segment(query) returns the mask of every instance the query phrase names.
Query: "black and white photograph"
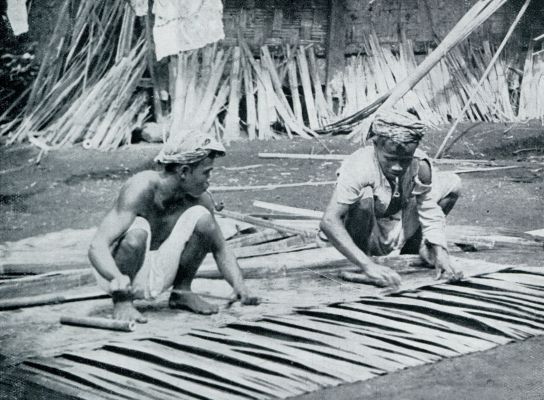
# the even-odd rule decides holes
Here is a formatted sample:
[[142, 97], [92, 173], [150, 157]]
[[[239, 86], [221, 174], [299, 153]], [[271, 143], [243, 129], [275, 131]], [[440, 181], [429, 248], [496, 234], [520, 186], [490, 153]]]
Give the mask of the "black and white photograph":
[[0, 0], [0, 400], [269, 400], [544, 400], [544, 0]]

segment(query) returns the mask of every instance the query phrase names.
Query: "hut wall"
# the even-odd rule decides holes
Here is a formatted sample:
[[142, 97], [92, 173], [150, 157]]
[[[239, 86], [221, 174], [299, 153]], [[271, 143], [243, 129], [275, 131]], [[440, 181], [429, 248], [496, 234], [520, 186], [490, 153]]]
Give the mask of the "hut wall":
[[329, 27], [329, 0], [294, 1], [288, 0], [224, 0], [224, 26], [226, 38], [226, 45], [235, 44], [239, 31], [252, 49], [257, 49], [263, 45], [302, 44], [314, 44], [318, 53], [324, 55]]

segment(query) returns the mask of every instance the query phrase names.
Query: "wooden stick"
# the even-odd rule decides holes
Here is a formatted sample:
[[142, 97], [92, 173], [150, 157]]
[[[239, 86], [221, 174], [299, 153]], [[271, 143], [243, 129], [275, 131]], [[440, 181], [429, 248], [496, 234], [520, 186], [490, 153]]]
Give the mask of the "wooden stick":
[[135, 321], [127, 321], [117, 320], [105, 318], [87, 317], [83, 317], [61, 316], [60, 321], [61, 324], [77, 326], [82, 327], [86, 327], [112, 330], [119, 331], [130, 332], [134, 331], [135, 325]]
[[468, 169], [461, 169], [450, 171], [457, 174], [469, 173], [486, 172], [488, 172], [500, 170], [505, 170], [522, 168], [525, 166], [503, 166], [499, 167], [478, 168]]
[[65, 295], [54, 293], [41, 295], [20, 297], [7, 299], [0, 299], [0, 310], [6, 310], [54, 304], [59, 304], [69, 302], [93, 300], [109, 298], [110, 296], [106, 294], [101, 290], [98, 290], [94, 293], [84, 293], [80, 295]]
[[302, 237], [298, 235], [295, 236], [275, 241], [251, 246], [247, 246], [234, 249], [234, 253], [237, 259], [244, 258], [289, 252], [304, 249], [313, 248], [317, 247], [315, 240]]
[[309, 181], [305, 182], [282, 184], [274, 184], [247, 186], [219, 186], [210, 188], [211, 191], [218, 192], [242, 191], [251, 190], [272, 190], [282, 188], [287, 188], [305, 186], [315, 186], [332, 185], [336, 183], [336, 181], [325, 181], [319, 182]]
[[308, 230], [292, 227], [287, 226], [269, 221], [257, 218], [251, 217], [247, 215], [231, 211], [224, 210], [217, 213], [220, 215], [252, 224], [258, 226], [275, 229], [281, 232], [298, 234], [305, 236], [310, 236], [314, 233]]
[[237, 237], [227, 240], [228, 247], [234, 248], [254, 245], [275, 240], [281, 239], [293, 236], [294, 234], [279, 232], [275, 229], [268, 228], [258, 232]]
[[284, 153], [258, 153], [258, 158], [271, 159], [297, 159], [320, 160], [331, 160], [342, 161], [350, 155], [330, 154], [306, 154]]
[[469, 98], [465, 105], [457, 117], [454, 123], [449, 130], [436, 153], [434, 158], [439, 158], [442, 154], [447, 142], [455, 130], [464, 114], [472, 103], [476, 94], [481, 87], [485, 79], [486, 79], [506, 44], [527, 8], [531, 0], [526, 0], [506, 34], [493, 57], [484, 72], [477, 84], [473, 89]]
[[312, 217], [310, 218], [321, 219], [323, 216], [323, 212], [300, 208], [287, 206], [278, 204], [260, 201], [254, 201], [253, 204], [254, 207], [262, 208], [274, 211], [282, 212], [299, 216]]

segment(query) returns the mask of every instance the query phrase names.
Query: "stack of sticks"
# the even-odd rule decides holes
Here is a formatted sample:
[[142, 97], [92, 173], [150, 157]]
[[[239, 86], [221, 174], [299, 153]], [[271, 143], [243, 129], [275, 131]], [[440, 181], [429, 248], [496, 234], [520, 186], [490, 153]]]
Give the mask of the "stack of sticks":
[[[518, 117], [520, 120], [539, 119], [544, 124], [544, 99], [542, 94], [544, 93], [544, 49], [536, 52], [534, 48], [536, 40], [530, 42], [524, 65], [519, 97], [519, 104]], [[541, 42], [544, 38], [543, 35], [538, 38]]]
[[[139, 87], [148, 66], [154, 85], [153, 108], [159, 123], [166, 123], [164, 139], [180, 140], [191, 130], [210, 132], [226, 142], [242, 139], [270, 139], [282, 135], [312, 138], [318, 133], [363, 133], [370, 124], [361, 122], [383, 105], [416, 111], [423, 120], [432, 125], [447, 123], [453, 119], [498, 122], [523, 121], [532, 118], [543, 118], [543, 102], [539, 100], [542, 87], [543, 53], [529, 49], [525, 65], [518, 104], [513, 104], [506, 73], [511, 65], [504, 57], [494, 58], [491, 46], [487, 41], [477, 48], [461, 42], [503, 4], [506, 0], [479, 0], [435, 49], [418, 65], [411, 41], [405, 39], [396, 46], [381, 45], [376, 34], [370, 34], [364, 46], [364, 54], [349, 57], [341, 78], [327, 87], [321, 63], [312, 46], [284, 46], [274, 53], [266, 46], [252, 52], [240, 36], [237, 46], [227, 49], [217, 44], [171, 57], [169, 64], [170, 117], [163, 120], [156, 109], [162, 107], [153, 66], [149, 53], [150, 27], [144, 43], [142, 25], [126, 2], [84, 2], [65, 0], [51, 42], [31, 92], [22, 118], [0, 127], [0, 138], [8, 144], [28, 140], [44, 149], [81, 142], [87, 148], [111, 149], [130, 142], [130, 135], [149, 115], [149, 98]], [[483, 73], [490, 61], [494, 61], [490, 73]]]
[[7, 144], [29, 140], [45, 149], [81, 142], [87, 147], [100, 148], [114, 148], [129, 141], [131, 130], [146, 117], [147, 111], [147, 95], [136, 90], [145, 69], [144, 56], [147, 49], [142, 34], [136, 33], [137, 23], [134, 13], [127, 2], [81, 2], [73, 0], [65, 0], [61, 10], [47, 51], [31, 91], [20, 126], [13, 130], [11, 125], [0, 131], [0, 136], [7, 136]]

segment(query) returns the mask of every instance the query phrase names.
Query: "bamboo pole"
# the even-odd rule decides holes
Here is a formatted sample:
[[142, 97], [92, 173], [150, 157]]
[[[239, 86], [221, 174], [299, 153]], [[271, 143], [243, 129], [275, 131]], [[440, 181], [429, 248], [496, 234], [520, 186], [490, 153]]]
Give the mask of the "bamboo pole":
[[241, 58], [242, 63], [242, 67], [244, 84], [245, 94], [247, 131], [249, 140], [254, 140], [256, 137], [256, 123], [257, 119], [256, 112], [257, 114], [256, 108], [254, 92], [253, 79], [251, 70], [245, 57]]
[[491, 71], [495, 63], [517, 25], [527, 9], [531, 0], [526, 0], [517, 15], [514, 21], [507, 32], [495, 54], [489, 63], [482, 76], [475, 87], [473, 89], [468, 100], [445, 137], [436, 153], [434, 158], [439, 158], [442, 154], [447, 142], [455, 130], [459, 123], [462, 116], [470, 106], [476, 94]]
[[239, 116], [240, 77], [240, 48], [236, 46], [233, 53], [232, 66], [230, 74], [230, 91], [227, 110], [227, 113], [225, 121], [225, 133], [223, 138], [227, 143], [232, 140], [236, 140], [240, 137]]
[[295, 117], [299, 124], [304, 124], [303, 120], [302, 107], [300, 100], [298, 87], [297, 68], [295, 59], [290, 57], [290, 50], [287, 46], [287, 52], [289, 59], [287, 65], [288, 78]]
[[484, 22], [499, 8], [507, 1], [505, 0], [481, 0], [476, 3], [461, 19], [438, 46], [416, 69], [414, 73], [398, 84], [387, 99], [382, 106], [384, 109], [393, 107], [407, 92], [425, 76], [434, 65], [447, 54], [450, 50], [467, 37], [479, 26]]
[[301, 81], [302, 85], [306, 109], [310, 127], [312, 129], [317, 129], [319, 125], [317, 118], [314, 100], [312, 92], [307, 60], [305, 54], [305, 48], [301, 45], [298, 50], [297, 59]]
[[126, 321], [103, 318], [87, 317], [61, 316], [60, 323], [66, 325], [71, 325], [80, 327], [95, 328], [112, 330], [119, 331], [130, 332], [134, 331], [135, 327], [135, 321]]

